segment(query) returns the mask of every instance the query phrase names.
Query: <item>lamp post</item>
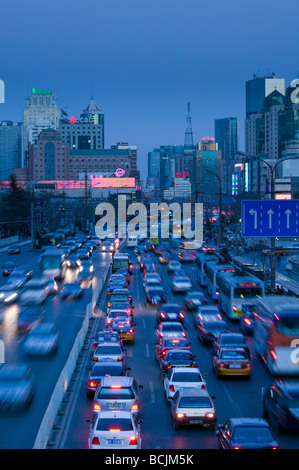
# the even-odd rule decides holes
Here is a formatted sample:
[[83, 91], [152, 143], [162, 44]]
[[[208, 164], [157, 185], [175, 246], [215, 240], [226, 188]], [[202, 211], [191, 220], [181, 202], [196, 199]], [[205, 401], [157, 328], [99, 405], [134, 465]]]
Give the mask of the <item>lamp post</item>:
[[[277, 166], [285, 161], [298, 159], [299, 157], [291, 157], [280, 159], [273, 165], [272, 165], [267, 161], [256, 156], [251, 155], [238, 151], [237, 154], [250, 158], [252, 158], [264, 163], [269, 168], [270, 174], [270, 192], [271, 200], [275, 200], [275, 174]], [[271, 292], [274, 293], [275, 291], [276, 263], [275, 265], [275, 237], [271, 237]]]

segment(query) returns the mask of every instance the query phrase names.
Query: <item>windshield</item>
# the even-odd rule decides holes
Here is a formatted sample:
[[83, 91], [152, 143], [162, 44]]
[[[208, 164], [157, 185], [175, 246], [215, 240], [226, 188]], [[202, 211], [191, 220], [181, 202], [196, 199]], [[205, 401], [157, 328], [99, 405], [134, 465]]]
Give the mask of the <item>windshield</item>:
[[115, 388], [111, 387], [103, 387], [100, 389], [98, 393], [97, 398], [101, 399], [118, 400], [127, 400], [134, 399], [134, 395], [133, 390], [129, 387]]
[[187, 340], [183, 339], [179, 339], [175, 340], [166, 340], [164, 343], [164, 347], [167, 348], [173, 347], [174, 348], [184, 348], [188, 347], [188, 343]]
[[111, 346], [107, 345], [109, 346], [101, 346], [97, 348], [96, 353], [97, 354], [102, 354], [100, 355], [109, 354], [113, 354], [117, 355], [121, 354], [121, 351], [119, 347], [115, 346]]
[[202, 382], [202, 378], [201, 377], [198, 373], [184, 372], [175, 372], [172, 380], [174, 382]]
[[167, 354], [167, 360], [171, 361], [178, 360], [190, 360], [192, 359], [192, 355], [190, 353], [186, 352], [171, 352]]
[[100, 377], [109, 375], [110, 376], [117, 376], [122, 375], [123, 370], [123, 366], [118, 364], [116, 365], [97, 365], [93, 367], [92, 374], [94, 376], [100, 376]]
[[182, 397], [180, 401], [178, 407], [181, 408], [212, 408], [212, 404], [209, 398], [207, 397]]
[[234, 288], [234, 295], [233, 295], [235, 299], [245, 299], [250, 298], [261, 297], [262, 295], [262, 288], [260, 287], [241, 287], [243, 288], [238, 287], [236, 288]]
[[162, 327], [163, 332], [172, 331], [183, 331], [183, 328], [181, 324], [174, 325], [172, 324], [168, 325], [166, 322], [162, 324], [163, 329]]
[[128, 259], [115, 259], [114, 257], [113, 264], [113, 268], [119, 269], [121, 268], [128, 269]]
[[131, 420], [132, 419], [126, 419], [100, 418], [98, 421], [96, 429], [98, 431], [108, 431], [112, 430], [127, 431], [131, 431], [133, 430], [133, 426]]
[[276, 331], [280, 334], [282, 334], [288, 336], [298, 336], [299, 334], [299, 314], [298, 317], [293, 316], [287, 317], [280, 317], [278, 321], [276, 323]]
[[233, 435], [233, 440], [240, 443], [247, 442], [266, 442], [273, 441], [273, 438], [268, 428], [264, 427], [253, 426], [249, 427], [241, 426], [235, 428]]
[[111, 302], [117, 301], [126, 302], [128, 300], [128, 296], [125, 294], [112, 294], [111, 297]]
[[42, 270], [51, 269], [60, 269], [61, 265], [61, 257], [60, 255], [58, 256], [43, 256], [41, 262], [41, 268]]
[[245, 351], [238, 351], [232, 350], [230, 351], [222, 351], [221, 355], [221, 359], [232, 360], [247, 360], [247, 356]]

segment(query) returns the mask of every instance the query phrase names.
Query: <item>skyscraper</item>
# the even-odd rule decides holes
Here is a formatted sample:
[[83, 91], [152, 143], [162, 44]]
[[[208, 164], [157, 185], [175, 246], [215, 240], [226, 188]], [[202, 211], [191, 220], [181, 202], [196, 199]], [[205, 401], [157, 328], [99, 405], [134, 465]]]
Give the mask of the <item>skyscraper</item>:
[[196, 147], [196, 171], [197, 191], [197, 195], [199, 199], [203, 200], [209, 197], [216, 198], [216, 194], [219, 194], [218, 178], [221, 178], [221, 152], [218, 148], [218, 144], [216, 143], [214, 138], [203, 138], [201, 143], [198, 143]]
[[21, 167], [22, 163], [22, 156], [23, 134], [23, 126], [21, 122], [6, 121], [2, 121], [0, 125], [0, 180], [7, 180], [10, 174], [12, 174], [15, 167]]
[[216, 119], [214, 123], [215, 131], [215, 140], [218, 144], [218, 148], [221, 152], [222, 168], [222, 174], [227, 176], [223, 181], [223, 192], [227, 194], [231, 194], [231, 174], [234, 168], [235, 158], [238, 150], [239, 132], [239, 125], [237, 117], [227, 117], [229, 118]]
[[263, 112], [264, 104], [264, 99], [275, 90], [284, 95], [285, 93], [285, 79], [280, 79], [275, 77], [275, 73], [270, 76], [266, 77], [267, 76], [261, 77], [254, 75], [253, 79], [246, 81], [246, 115], [247, 119], [250, 114]]

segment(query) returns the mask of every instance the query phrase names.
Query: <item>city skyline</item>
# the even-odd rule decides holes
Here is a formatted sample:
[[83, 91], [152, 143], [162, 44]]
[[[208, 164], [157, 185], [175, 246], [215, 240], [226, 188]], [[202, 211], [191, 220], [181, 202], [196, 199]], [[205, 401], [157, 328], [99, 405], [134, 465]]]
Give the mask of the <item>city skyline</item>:
[[[298, 68], [294, 63], [292, 50], [289, 46], [295, 39], [295, 15], [288, 14], [296, 4], [293, 0], [287, 0], [282, 10], [278, 1], [252, 2], [222, 2], [214, 0], [204, 5], [192, 0], [188, 4], [175, 0], [170, 4], [154, 1], [116, 1], [111, 4], [92, 0], [84, 11], [77, 2], [66, 1], [61, 5], [55, 0], [51, 4], [41, 6], [34, 0], [18, 6], [19, 15], [16, 19], [11, 4], [2, 5], [3, 26], [0, 33], [1, 44], [7, 44], [1, 55], [0, 78], [5, 81], [6, 102], [0, 106], [0, 120], [21, 121], [27, 95], [34, 87], [55, 90], [58, 107], [71, 115], [79, 115], [92, 94], [105, 117], [105, 147], [108, 148], [116, 142], [123, 141], [138, 147], [138, 162], [142, 178], [146, 177], [147, 153], [160, 145], [183, 145], [186, 125], [187, 103], [190, 101], [194, 143], [201, 142], [202, 136], [214, 136], [214, 120], [234, 116], [238, 118], [240, 126], [239, 135], [240, 149], [244, 149], [244, 122], [246, 117], [245, 84], [254, 74], [271, 75], [273, 71], [278, 78], [284, 78], [287, 86], [298, 76]], [[252, 36], [245, 28], [252, 25]], [[7, 42], [9, 30], [14, 33]], [[50, 28], [55, 24], [55, 32]], [[289, 27], [284, 28], [287, 20]]]

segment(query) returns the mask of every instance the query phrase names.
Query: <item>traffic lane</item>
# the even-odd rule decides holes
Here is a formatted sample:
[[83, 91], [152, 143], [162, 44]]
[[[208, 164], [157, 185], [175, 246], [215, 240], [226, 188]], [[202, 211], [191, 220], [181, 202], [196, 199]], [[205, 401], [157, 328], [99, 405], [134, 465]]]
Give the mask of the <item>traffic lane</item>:
[[[46, 358], [32, 358], [24, 357], [22, 348], [25, 337], [18, 338], [17, 343], [18, 347], [13, 351], [13, 358], [8, 357], [8, 360], [21, 362], [25, 362], [30, 365], [34, 374], [37, 379], [37, 387], [36, 394], [31, 404], [26, 413], [14, 414], [0, 415], [0, 448], [32, 448], [42, 419], [48, 405], [54, 388], [56, 384], [61, 371], [67, 360], [77, 334], [82, 325], [82, 322], [86, 312], [86, 306], [91, 301], [92, 293], [96, 288], [98, 281], [101, 277], [107, 264], [107, 260], [98, 255], [95, 270], [95, 277], [93, 281], [93, 286], [85, 292], [83, 298], [76, 301], [68, 302], [56, 296], [54, 299], [48, 298], [44, 305], [45, 311], [45, 316], [44, 321], [49, 321], [54, 322], [60, 334], [60, 338], [58, 350], [55, 356]], [[11, 429], [12, 416], [14, 425], [13, 429]]]
[[9, 280], [9, 276], [3, 276], [2, 271], [2, 267], [4, 263], [9, 262], [14, 263], [16, 267], [27, 265], [34, 271], [33, 275], [35, 276], [39, 274], [40, 270], [39, 269], [38, 262], [41, 252], [31, 251], [31, 245], [27, 246], [27, 244], [22, 250], [20, 254], [13, 255], [9, 255], [8, 252], [4, 252], [0, 253], [0, 266], [1, 270], [0, 279], [0, 286], [6, 284]]

